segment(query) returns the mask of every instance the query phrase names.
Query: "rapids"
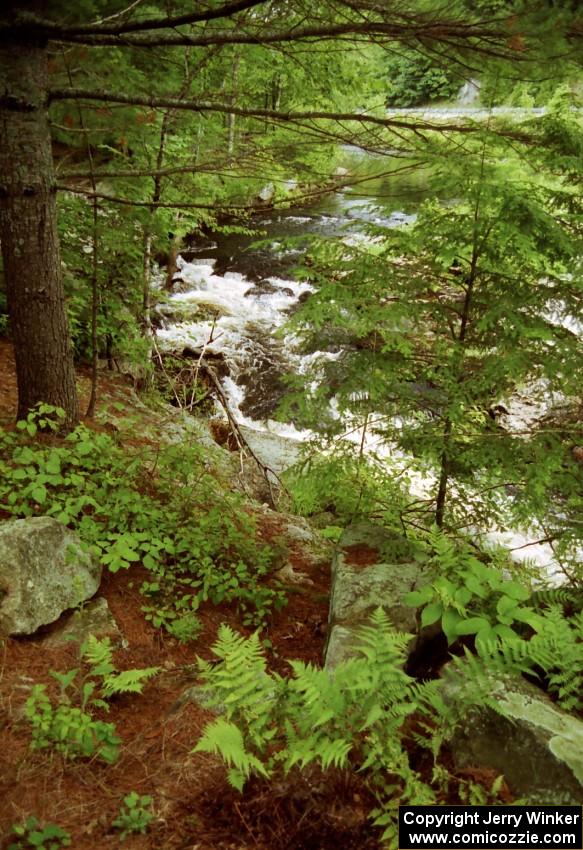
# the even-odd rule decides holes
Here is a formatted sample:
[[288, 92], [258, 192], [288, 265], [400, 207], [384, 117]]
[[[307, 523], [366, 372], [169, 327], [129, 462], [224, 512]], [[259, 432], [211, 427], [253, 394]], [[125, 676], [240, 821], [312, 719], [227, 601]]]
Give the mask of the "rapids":
[[[222, 378], [222, 388], [233, 416], [245, 430], [246, 436], [259, 456], [264, 442], [270, 452], [269, 465], [278, 470], [298, 457], [301, 445], [315, 435], [273, 418], [285, 389], [285, 374], [305, 375], [321, 362], [340, 356], [340, 352], [324, 350], [302, 353], [293, 334], [285, 330], [286, 319], [313, 290], [312, 285], [292, 279], [292, 271], [307, 244], [306, 237], [311, 234], [335, 236], [348, 241], [368, 240], [365, 230], [367, 223], [387, 227], [405, 226], [415, 219], [415, 209], [426, 194], [422, 178], [411, 176], [396, 186], [382, 178], [369, 184], [368, 192], [340, 191], [305, 209], [267, 213], [256, 223], [261, 237], [236, 234], [214, 236], [216, 242], [195, 241], [179, 260], [175, 292], [170, 299], [181, 321], [167, 320], [157, 332], [159, 345], [167, 350], [192, 349], [222, 356], [230, 373]], [[475, 537], [503, 544], [516, 551], [516, 558], [526, 558], [555, 584], [563, 579], [549, 544], [534, 542], [546, 536], [540, 528], [513, 530], [506, 528], [474, 529]], [[550, 402], [527, 390], [504, 402], [508, 410], [505, 426], [518, 430], [529, 426], [547, 411]], [[411, 459], [394, 445], [380, 445], [376, 436], [353, 429], [346, 421], [347, 439], [365, 450], [390, 459], [397, 472], [407, 470]], [[425, 498], [435, 485], [435, 474], [430, 469], [424, 473], [408, 471], [413, 498]], [[284, 245], [287, 238], [294, 237], [293, 247]], [[281, 438], [287, 439], [287, 452], [283, 452]]]

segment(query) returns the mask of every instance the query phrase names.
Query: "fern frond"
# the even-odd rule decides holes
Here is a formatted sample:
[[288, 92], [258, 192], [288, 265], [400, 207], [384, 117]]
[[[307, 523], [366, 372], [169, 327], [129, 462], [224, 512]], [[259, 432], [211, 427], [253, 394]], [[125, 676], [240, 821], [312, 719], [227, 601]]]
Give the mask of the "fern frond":
[[107, 698], [124, 693], [142, 693], [145, 682], [159, 673], [160, 667], [151, 667], [153, 668], [133, 669], [112, 673], [104, 677], [102, 687], [103, 696]]
[[218, 754], [231, 769], [229, 773], [229, 780], [238, 790], [242, 790], [244, 781], [254, 772], [268, 778], [270, 774], [265, 765], [255, 756], [246, 749], [241, 731], [235, 724], [224, 718], [219, 718], [205, 728], [203, 736], [192, 752], [204, 752]]
[[530, 603], [536, 607], [559, 606], [563, 608], [570, 606], [576, 611], [580, 612], [583, 608], [583, 590], [578, 587], [561, 587], [535, 590], [530, 597]]
[[100, 640], [93, 635], [89, 635], [88, 639], [84, 643], [81, 647], [81, 655], [90, 665], [92, 669], [92, 675], [101, 677], [106, 676], [115, 671], [115, 666], [113, 662], [113, 652], [110, 639], [106, 637]]

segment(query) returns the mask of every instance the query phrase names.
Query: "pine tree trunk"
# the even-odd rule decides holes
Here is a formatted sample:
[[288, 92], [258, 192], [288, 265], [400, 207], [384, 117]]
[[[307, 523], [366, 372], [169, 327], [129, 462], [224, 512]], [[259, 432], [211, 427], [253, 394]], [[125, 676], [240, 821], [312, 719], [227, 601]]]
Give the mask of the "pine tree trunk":
[[5, 42], [0, 46], [0, 232], [11, 330], [14, 343], [18, 388], [18, 417], [24, 417], [31, 407], [42, 401], [65, 409], [67, 429], [74, 426], [79, 414], [73, 361], [64, 296], [56, 214], [55, 186], [47, 109], [47, 56], [45, 47], [41, 44]]

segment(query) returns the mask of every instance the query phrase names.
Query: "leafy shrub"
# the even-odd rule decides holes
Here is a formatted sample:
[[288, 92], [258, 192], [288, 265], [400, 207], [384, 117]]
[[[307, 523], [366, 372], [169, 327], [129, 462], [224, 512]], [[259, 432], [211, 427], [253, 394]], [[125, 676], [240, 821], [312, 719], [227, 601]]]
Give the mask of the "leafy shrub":
[[541, 626], [541, 617], [532, 606], [525, 604], [530, 596], [530, 590], [520, 583], [505, 578], [500, 570], [484, 563], [464, 545], [457, 544], [434, 527], [429, 536], [429, 544], [434, 553], [432, 563], [436, 573], [434, 581], [408, 594], [406, 598], [407, 604], [421, 608], [421, 626], [428, 626], [439, 621], [449, 644], [466, 635], [475, 635], [476, 650], [483, 653], [491, 643], [501, 640], [516, 640], [519, 636], [516, 630], [525, 624], [536, 629]]
[[432, 564], [437, 577], [425, 586], [408, 594], [405, 602], [421, 609], [420, 624], [422, 628], [439, 621], [450, 645], [463, 636], [474, 636], [474, 643], [479, 659], [473, 659], [470, 652], [466, 652], [467, 672], [474, 677], [477, 692], [487, 693], [489, 689], [488, 671], [518, 675], [524, 674], [538, 679], [564, 710], [577, 712], [583, 710], [583, 617], [580, 588], [558, 588], [533, 592], [525, 585], [505, 577], [501, 568], [485, 564], [460, 542], [455, 543], [435, 527], [429, 532], [429, 545], [433, 552]]
[[120, 830], [120, 840], [124, 840], [130, 833], [139, 833], [144, 834], [153, 817], [151, 809], [152, 803], [152, 797], [148, 795], [139, 795], [137, 792], [133, 791], [124, 797], [123, 804], [117, 817], [113, 822], [113, 826]]
[[[115, 730], [115, 725], [94, 718], [91, 712], [96, 709], [109, 709], [107, 699], [122, 693], [141, 693], [144, 682], [158, 672], [158, 668], [133, 669], [120, 672], [116, 670], [112, 658], [112, 650], [109, 639], [99, 640], [91, 636], [81, 649], [82, 657], [90, 664], [90, 672], [85, 676], [81, 676], [79, 667], [63, 673], [53, 671], [52, 675], [60, 684], [60, 698], [55, 706], [49, 697], [45, 685], [35, 685], [25, 705], [25, 715], [32, 728], [32, 749], [53, 747], [67, 758], [90, 758], [95, 756], [110, 764], [117, 760], [121, 741]], [[71, 705], [73, 699], [80, 705]]]
[[114, 724], [94, 719], [90, 713], [78, 707], [65, 704], [53, 705], [47, 694], [45, 685], [34, 685], [25, 707], [25, 715], [32, 728], [31, 749], [43, 749], [52, 747], [67, 758], [91, 758], [95, 756], [110, 764], [114, 763], [118, 757], [121, 740], [116, 733]]
[[353, 444], [338, 442], [333, 446], [330, 454], [314, 454], [285, 472], [283, 478], [292, 499], [292, 510], [306, 517], [324, 511], [332, 511], [344, 525], [360, 517], [380, 519], [386, 527], [398, 526], [400, 511], [410, 499], [402, 482], [386, 471], [386, 465], [372, 457], [355, 457]]
[[567, 617], [559, 606], [552, 606], [541, 616], [537, 632], [528, 639], [516, 639], [487, 644], [481, 654], [485, 669], [507, 673], [526, 674], [542, 679], [546, 688], [556, 699], [560, 707], [566, 711], [579, 712], [583, 711], [583, 612], [579, 611], [575, 616]]
[[154, 454], [153, 449], [125, 450], [107, 434], [96, 433], [81, 425], [63, 440], [30, 444], [39, 428], [58, 427], [59, 411], [44, 404], [19, 424], [16, 432], [0, 431], [0, 507], [17, 518], [46, 514], [76, 530], [105, 567], [114, 572], [141, 561], [153, 576], [143, 589], [154, 603], [147, 608], [154, 622], [166, 626], [179, 618], [182, 622], [177, 627], [181, 638], [196, 632], [193, 614], [203, 600], [235, 602], [242, 611], [246, 622], [257, 624], [264, 622], [273, 606], [281, 606], [285, 600], [282, 593], [261, 583], [270, 571], [271, 549], [257, 545], [254, 520], [244, 511], [242, 498], [233, 493], [225, 493], [207, 470], [203, 448], [198, 445], [166, 446]]
[[48, 823], [43, 826], [33, 814], [23, 823], [13, 825], [12, 829], [13, 833], [19, 840], [10, 844], [7, 850], [27, 850], [31, 848], [38, 850], [59, 850], [63, 847], [71, 846], [70, 834], [56, 824]]
[[457, 93], [461, 85], [460, 77], [419, 52], [409, 51], [390, 58], [387, 71], [389, 86], [387, 101], [387, 106], [408, 107], [424, 104], [431, 100], [451, 98]]

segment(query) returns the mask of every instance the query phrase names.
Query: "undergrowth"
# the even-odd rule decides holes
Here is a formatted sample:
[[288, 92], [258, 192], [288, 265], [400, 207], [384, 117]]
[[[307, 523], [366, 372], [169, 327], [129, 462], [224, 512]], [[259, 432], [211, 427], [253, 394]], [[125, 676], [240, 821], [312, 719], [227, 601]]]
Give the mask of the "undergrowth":
[[51, 699], [44, 684], [35, 684], [25, 706], [25, 716], [31, 726], [32, 734], [31, 749], [53, 748], [68, 758], [98, 758], [109, 764], [115, 763], [119, 755], [121, 740], [116, 732], [115, 725], [96, 718], [95, 711], [109, 711], [109, 700], [120, 694], [141, 694], [146, 681], [159, 673], [158, 668], [131, 669], [119, 672], [114, 665], [112, 648], [108, 637], [100, 641], [91, 635], [81, 649], [81, 657], [90, 668], [85, 673], [78, 667], [63, 673], [51, 670], [51, 674], [59, 685], [59, 698], [55, 701]]
[[284, 604], [283, 592], [265, 585], [273, 561], [270, 547], [258, 544], [254, 519], [244, 510], [244, 500], [237, 494], [224, 491], [207, 467], [204, 449], [199, 444], [133, 448], [122, 446], [108, 434], [95, 432], [81, 424], [63, 440], [55, 434], [39, 434], [40, 429], [57, 431], [63, 412], [42, 404], [19, 424], [16, 431], [0, 430], [0, 509], [13, 518], [50, 516], [77, 532], [88, 549], [113, 573], [140, 561], [152, 575], [142, 588], [148, 599], [146, 613], [156, 626], [164, 626], [179, 639], [188, 640], [198, 633], [195, 611], [203, 601], [234, 603], [242, 613], [245, 623], [263, 625], [271, 610]]
[[[459, 695], [454, 706], [445, 702], [437, 682], [418, 683], [403, 671], [409, 635], [396, 632], [381, 608], [360, 631], [359, 655], [344, 662], [331, 671], [298, 661], [290, 661], [294, 675], [289, 680], [268, 672], [257, 634], [246, 640], [223, 625], [213, 651], [219, 663], [199, 662], [210, 704], [223, 713], [207, 726], [194, 751], [218, 753], [228, 766], [229, 782], [240, 791], [253, 774], [276, 784], [292, 770], [320, 767], [323, 771], [346, 768], [359, 771], [376, 802], [370, 814], [375, 825], [382, 828], [385, 841], [395, 839], [398, 804], [435, 804], [448, 778], [436, 761], [446, 729], [451, 730], [472, 701], [471, 693]], [[427, 750], [434, 762], [433, 779], [428, 784], [411, 763], [408, 746], [411, 741]]]

